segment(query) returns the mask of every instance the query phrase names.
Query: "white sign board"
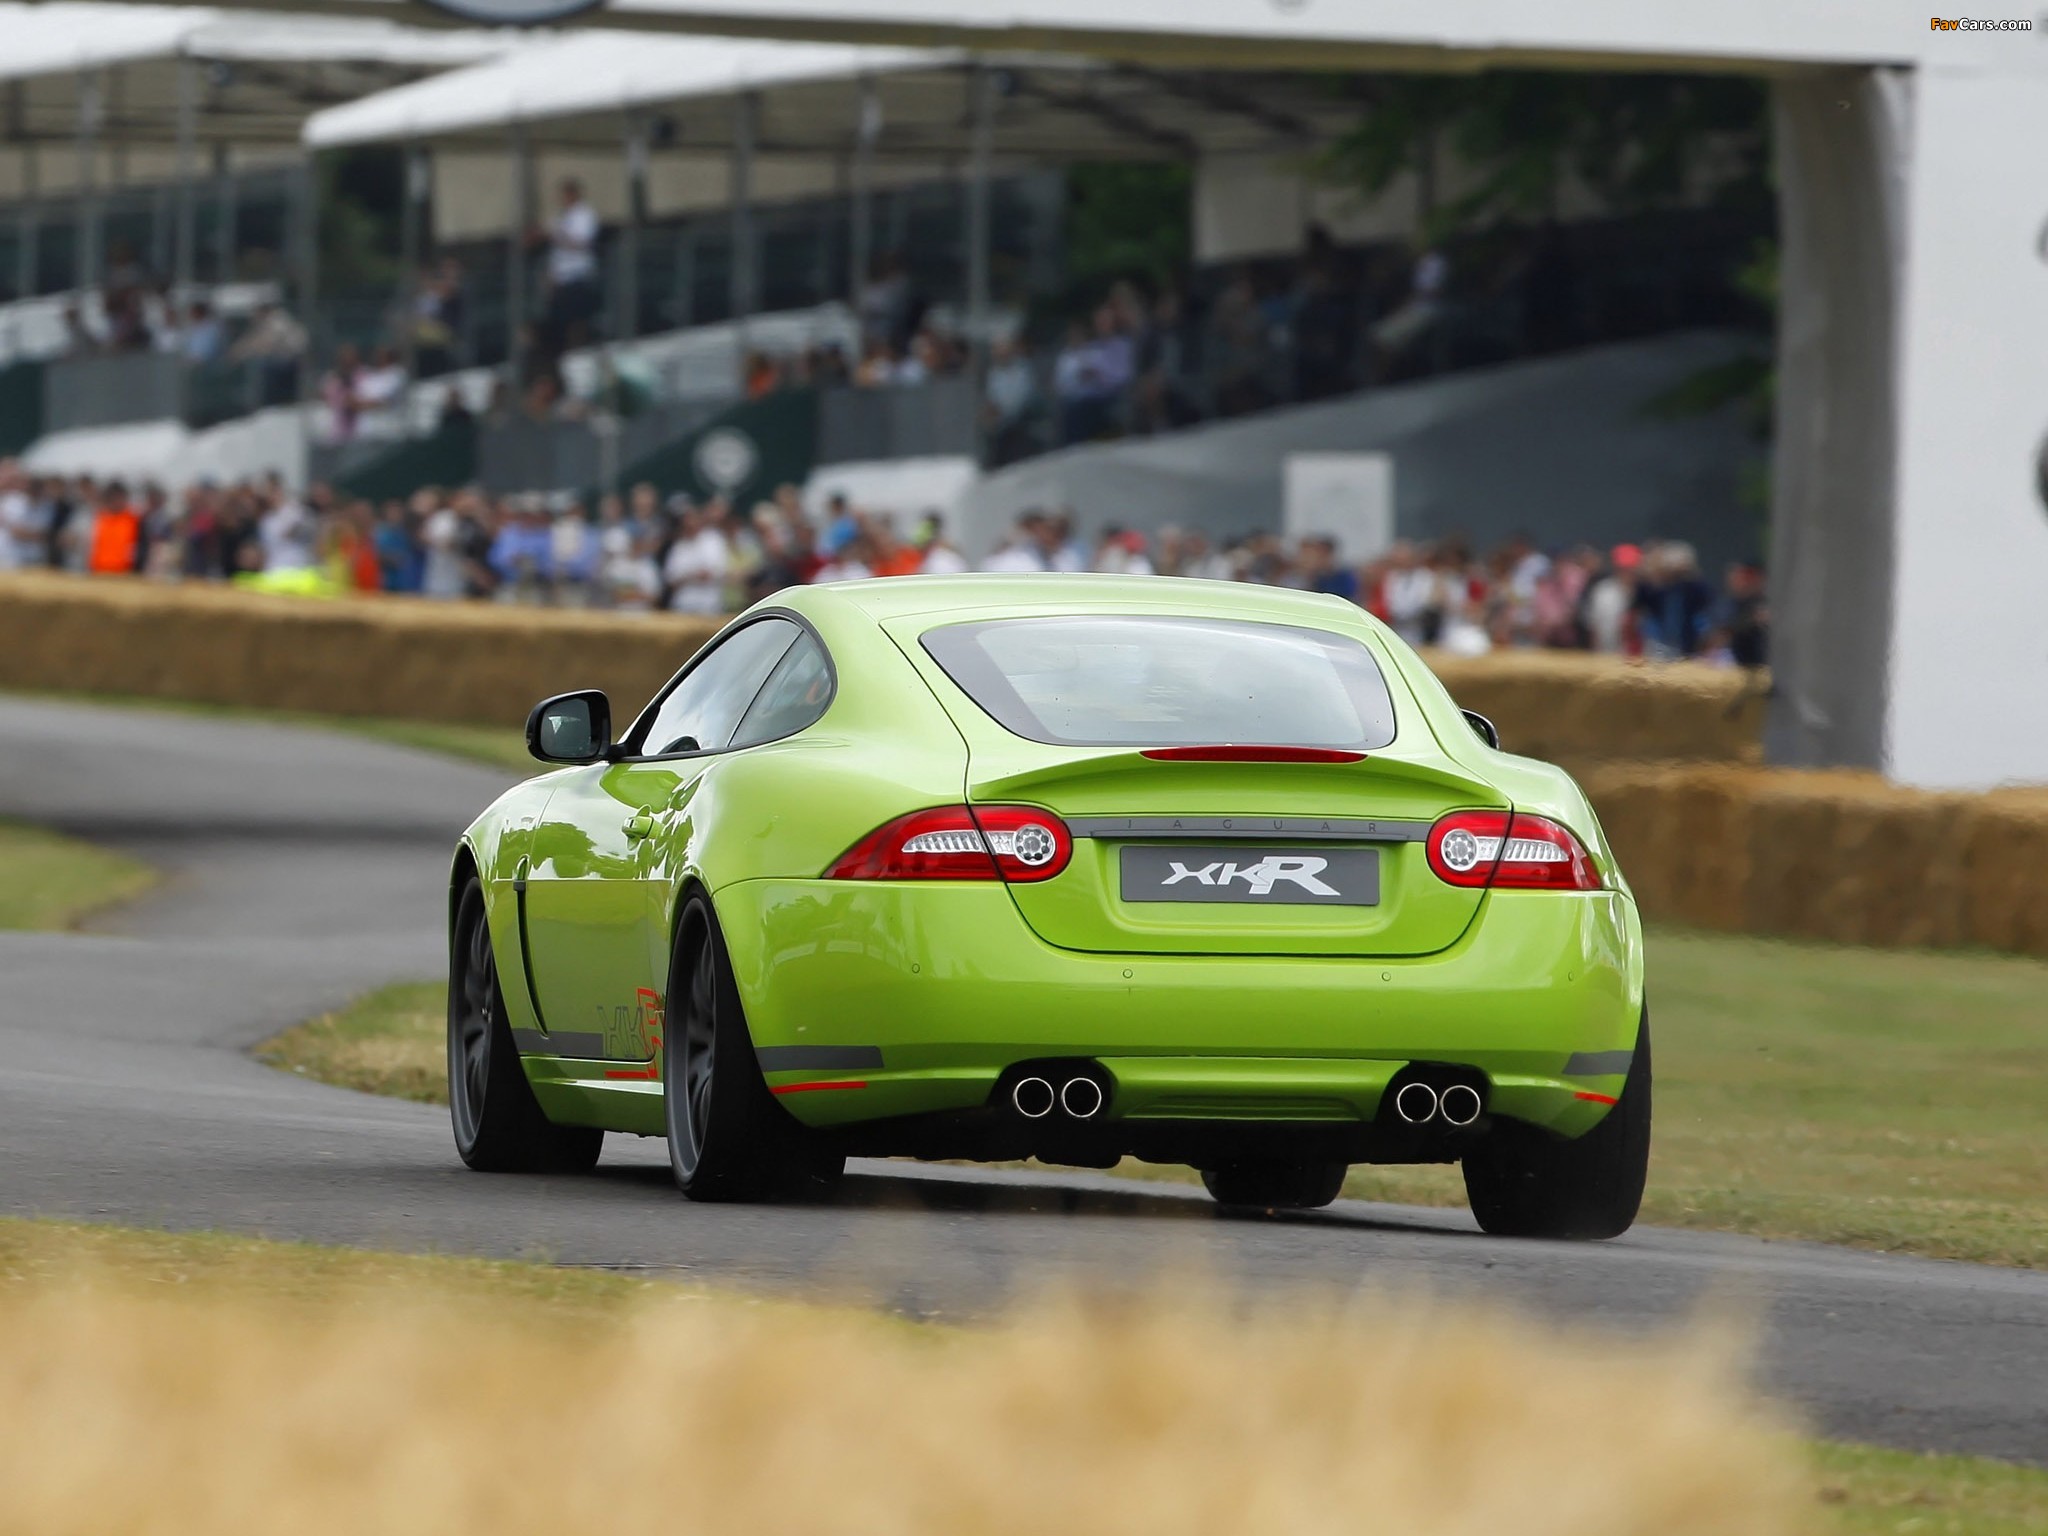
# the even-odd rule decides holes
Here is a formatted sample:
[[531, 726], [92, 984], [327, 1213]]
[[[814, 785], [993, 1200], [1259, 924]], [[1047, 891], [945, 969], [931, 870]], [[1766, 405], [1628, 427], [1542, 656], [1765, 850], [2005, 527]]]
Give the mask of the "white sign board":
[[1377, 558], [1395, 541], [1394, 467], [1391, 455], [1375, 452], [1349, 453], [1295, 453], [1284, 460], [1282, 534], [1290, 544], [1306, 536], [1328, 536], [1336, 540], [1338, 556], [1349, 564]]

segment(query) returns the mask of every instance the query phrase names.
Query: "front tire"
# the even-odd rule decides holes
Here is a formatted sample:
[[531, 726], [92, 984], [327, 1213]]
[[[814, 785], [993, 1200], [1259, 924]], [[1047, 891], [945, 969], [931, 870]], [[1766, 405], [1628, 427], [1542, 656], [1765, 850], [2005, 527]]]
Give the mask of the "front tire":
[[1349, 1166], [1342, 1162], [1300, 1161], [1260, 1161], [1234, 1164], [1202, 1171], [1202, 1180], [1212, 1197], [1223, 1206], [1237, 1208], [1283, 1209], [1313, 1209], [1327, 1206], [1339, 1195]]
[[708, 899], [698, 893], [687, 900], [678, 925], [662, 1045], [662, 1075], [670, 1165], [678, 1187], [687, 1198], [700, 1201], [746, 1201], [822, 1190], [843, 1172], [844, 1157], [825, 1151], [772, 1097], [761, 1074], [717, 921]]
[[1652, 1074], [1650, 1033], [1646, 1008], [1622, 1094], [1602, 1122], [1573, 1141], [1520, 1122], [1502, 1119], [1464, 1159], [1463, 1168], [1470, 1209], [1484, 1231], [1493, 1235], [1592, 1240], [1613, 1238], [1628, 1230], [1637, 1216], [1646, 1183], [1651, 1139]]
[[448, 1049], [451, 1122], [459, 1156], [471, 1169], [493, 1172], [588, 1172], [600, 1158], [604, 1132], [594, 1128], [554, 1125], [542, 1112], [523, 1071], [506, 1019], [480, 882], [472, 875], [460, 892], [452, 934], [448, 1012]]

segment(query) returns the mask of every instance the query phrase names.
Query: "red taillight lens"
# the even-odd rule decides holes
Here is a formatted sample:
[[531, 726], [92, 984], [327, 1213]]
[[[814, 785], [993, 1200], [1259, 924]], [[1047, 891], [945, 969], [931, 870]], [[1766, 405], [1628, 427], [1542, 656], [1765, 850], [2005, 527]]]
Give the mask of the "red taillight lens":
[[980, 807], [953, 806], [915, 812], [884, 825], [852, 847], [825, 872], [828, 879], [904, 880], [978, 880], [1041, 881], [1059, 874], [1072, 859], [1072, 836], [1063, 822], [1051, 813], [1030, 807], [1008, 806]]
[[1584, 847], [1570, 831], [1550, 819], [1524, 812], [1468, 811], [1445, 816], [1432, 826], [1425, 848], [1432, 872], [1449, 884], [1467, 888], [1569, 890], [1599, 890], [1601, 881]]

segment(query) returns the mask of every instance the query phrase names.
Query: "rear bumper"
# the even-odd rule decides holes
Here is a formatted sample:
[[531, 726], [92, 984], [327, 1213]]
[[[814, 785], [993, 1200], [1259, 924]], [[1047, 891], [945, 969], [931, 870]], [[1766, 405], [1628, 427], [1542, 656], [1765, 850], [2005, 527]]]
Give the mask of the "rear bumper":
[[1642, 935], [1634, 905], [1624, 893], [1491, 892], [1459, 943], [1432, 956], [1391, 959], [1093, 954], [1053, 948], [1028, 930], [1002, 886], [763, 880], [735, 883], [715, 900], [746, 1016], [769, 1083], [796, 1118], [820, 1128], [983, 1106], [1006, 1066], [1039, 1058], [1084, 1057], [1102, 1062], [1115, 1084], [1105, 1119], [1372, 1119], [1389, 1078], [1410, 1061], [1470, 1066], [1488, 1077], [1491, 1110], [1575, 1136], [1597, 1123], [1621, 1088], [1643, 1001]]

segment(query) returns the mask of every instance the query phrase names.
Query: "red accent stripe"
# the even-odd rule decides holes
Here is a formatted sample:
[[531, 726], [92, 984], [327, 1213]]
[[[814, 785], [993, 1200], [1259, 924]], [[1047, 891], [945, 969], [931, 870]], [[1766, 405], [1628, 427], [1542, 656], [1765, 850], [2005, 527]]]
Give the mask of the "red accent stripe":
[[1590, 1091], [1577, 1091], [1573, 1094], [1575, 1099], [1609, 1105], [1618, 1104], [1618, 1098]]
[[771, 1086], [771, 1093], [779, 1095], [796, 1092], [847, 1089], [862, 1089], [869, 1085], [864, 1081], [842, 1080], [840, 1081], [813, 1081], [784, 1084]]
[[638, 1069], [607, 1069], [605, 1075], [607, 1079], [620, 1080], [654, 1080], [658, 1075], [657, 1069], [652, 1065]]
[[1366, 753], [1336, 749], [1278, 745], [1250, 745], [1222, 744], [1210, 746], [1184, 746], [1147, 749], [1141, 752], [1142, 756], [1153, 761], [1232, 763], [1349, 763], [1364, 760]]

